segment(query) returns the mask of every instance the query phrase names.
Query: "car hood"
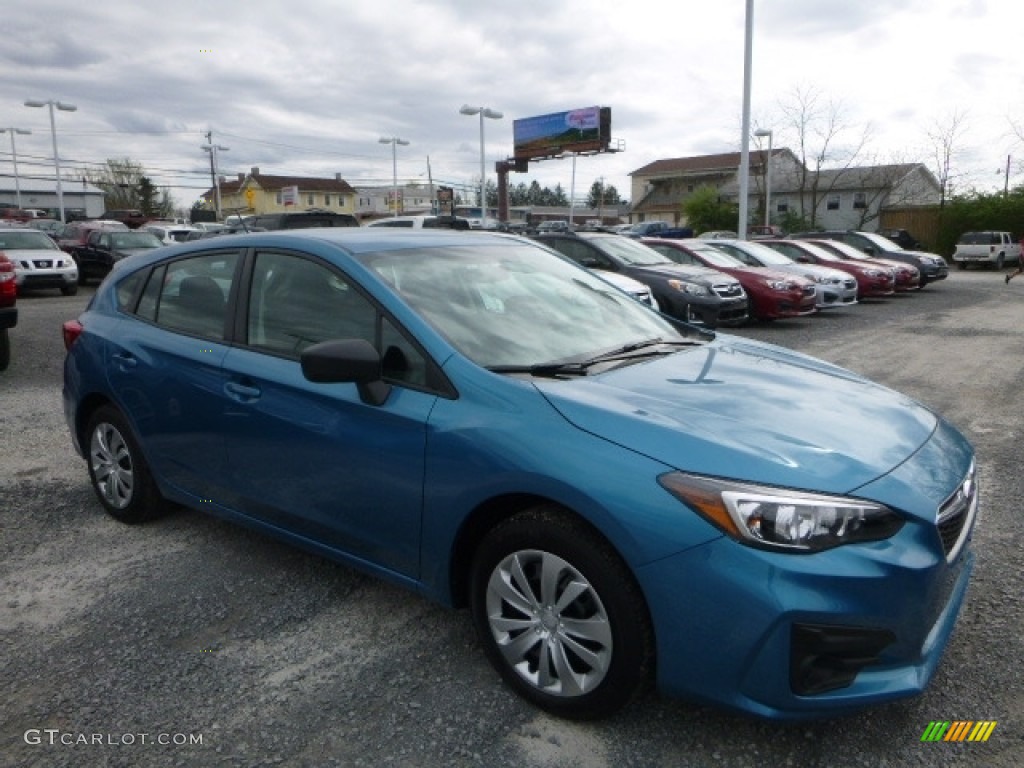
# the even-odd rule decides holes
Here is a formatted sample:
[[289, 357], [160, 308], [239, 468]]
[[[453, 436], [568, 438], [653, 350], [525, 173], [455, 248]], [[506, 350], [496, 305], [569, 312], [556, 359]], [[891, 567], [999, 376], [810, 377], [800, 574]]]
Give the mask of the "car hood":
[[748, 277], [754, 279], [777, 281], [781, 281], [791, 283], [800, 283], [793, 279], [795, 272], [779, 270], [773, 267], [729, 267], [727, 273], [738, 278], [743, 277]]
[[631, 266], [631, 272], [635, 275], [645, 274], [665, 279], [685, 279], [692, 282], [708, 285], [725, 282], [734, 282], [735, 278], [731, 276], [709, 268], [680, 265], [668, 263], [664, 265], [638, 266]]
[[0, 249], [0, 251], [9, 257], [12, 261], [20, 259], [40, 260], [47, 259], [65, 259], [70, 258], [68, 254], [62, 250], [46, 249]]
[[579, 428], [674, 467], [691, 472], [831, 493], [848, 493], [892, 471], [921, 448], [940, 422], [934, 413], [909, 398], [838, 367], [781, 348], [720, 334], [715, 341], [660, 358], [569, 381], [538, 381], [536, 385], [563, 417]]
[[830, 279], [843, 281], [849, 279], [849, 274], [835, 268], [813, 264], [795, 263], [791, 266], [787, 265], [772, 265], [772, 268], [786, 271], [790, 273], [799, 275], [813, 282], [818, 278]]
[[119, 259], [123, 259], [135, 255], [147, 253], [156, 249], [154, 248], [117, 248], [112, 251], [115, 257]]

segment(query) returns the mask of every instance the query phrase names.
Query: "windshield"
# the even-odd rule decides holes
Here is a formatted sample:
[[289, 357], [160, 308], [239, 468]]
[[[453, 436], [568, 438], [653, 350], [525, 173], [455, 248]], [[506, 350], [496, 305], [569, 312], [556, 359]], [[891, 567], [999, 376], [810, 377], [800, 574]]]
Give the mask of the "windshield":
[[739, 267], [744, 268], [748, 266], [745, 263], [722, 250], [713, 246], [701, 245], [687, 246], [708, 262], [719, 267], [735, 268]]
[[730, 243], [719, 243], [712, 241], [714, 247], [723, 249], [731, 253], [733, 250], [748, 253], [764, 266], [783, 266], [790, 267], [796, 262], [767, 246], [755, 243], [746, 242], [741, 245]]
[[847, 243], [836, 240], [823, 240], [821, 241], [814, 241], [814, 245], [821, 249], [835, 254], [840, 258], [844, 260], [870, 260], [872, 256]]
[[146, 232], [127, 232], [112, 235], [112, 244], [114, 248], [135, 248], [139, 249], [144, 248], [156, 248], [163, 245], [162, 241], [152, 233]]
[[875, 247], [878, 252], [882, 253], [888, 251], [900, 251], [905, 250], [893, 241], [876, 234], [867, 232], [859, 232], [859, 236], [867, 240]]
[[473, 245], [379, 252], [363, 254], [358, 257], [464, 355], [483, 367], [540, 365], [571, 359], [585, 359], [619, 347], [653, 339], [678, 342], [685, 338], [664, 318], [589, 272], [541, 248], [520, 242], [497, 245], [482, 245], [477, 241]]
[[794, 243], [786, 242], [772, 242], [765, 245], [787, 256], [795, 261], [806, 254], [810, 254], [820, 261], [837, 262], [844, 261], [838, 255], [814, 244], [806, 242], [802, 242], [798, 245]]
[[959, 237], [957, 244], [974, 245], [996, 245], [1000, 244], [1000, 238], [998, 234], [994, 232], [966, 232]]
[[587, 239], [596, 245], [605, 253], [617, 260], [633, 266], [644, 266], [674, 263], [655, 250], [633, 239], [616, 235], [609, 235], [603, 237]]
[[50, 237], [38, 231], [0, 231], [0, 251], [7, 250], [59, 250]]

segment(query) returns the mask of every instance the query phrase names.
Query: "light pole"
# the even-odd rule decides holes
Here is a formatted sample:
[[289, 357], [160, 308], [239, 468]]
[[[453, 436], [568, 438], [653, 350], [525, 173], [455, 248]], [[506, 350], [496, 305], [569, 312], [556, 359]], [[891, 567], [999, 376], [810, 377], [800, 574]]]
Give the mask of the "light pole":
[[22, 204], [17, 163], [17, 158], [15, 140], [15, 134], [26, 135], [30, 135], [32, 130], [11, 127], [0, 129], [0, 133], [9, 132], [11, 136], [11, 140], [13, 167], [16, 192], [16, 204], [19, 209], [22, 208]]
[[56, 176], [56, 187], [58, 202], [60, 221], [65, 224], [65, 212], [64, 207], [61, 175], [54, 112], [55, 106], [58, 110], [72, 112], [77, 110], [77, 106], [55, 100], [25, 100], [24, 106], [36, 108], [49, 107], [54, 160]]
[[484, 118], [499, 119], [503, 118], [503, 113], [482, 106], [478, 107], [464, 105], [459, 109], [460, 114], [473, 116], [479, 114], [480, 118], [480, 171], [481, 177], [480, 184], [481, 228], [485, 228], [486, 218], [485, 175], [485, 152], [484, 129]]
[[773, 131], [769, 129], [760, 129], [754, 132], [754, 136], [759, 138], [768, 137], [768, 152], [765, 176], [765, 213], [764, 217], [765, 227], [770, 227], [771, 180], [772, 153], [773, 141]]
[[217, 161], [217, 153], [220, 151], [229, 151], [228, 147], [212, 143], [212, 132], [208, 132], [207, 136], [209, 144], [199, 147], [204, 151], [210, 153], [211, 174], [215, 192], [215, 214], [218, 221], [221, 221], [221, 196], [219, 180], [219, 169]]
[[392, 148], [393, 164], [393, 204], [394, 202], [393, 216], [397, 217], [399, 208], [398, 197], [397, 168], [397, 145], [408, 146], [411, 142], [397, 137], [381, 137], [378, 143], [385, 144], [390, 144]]
[[747, 229], [749, 182], [749, 157], [750, 111], [752, 71], [753, 0], [746, 0], [744, 48], [744, 68], [742, 114], [741, 145], [737, 233], [740, 240], [747, 239]]

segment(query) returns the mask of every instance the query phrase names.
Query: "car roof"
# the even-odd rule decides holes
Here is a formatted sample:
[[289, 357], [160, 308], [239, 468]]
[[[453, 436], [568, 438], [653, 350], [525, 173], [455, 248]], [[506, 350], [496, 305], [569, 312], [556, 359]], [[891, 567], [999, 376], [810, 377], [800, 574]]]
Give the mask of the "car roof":
[[[384, 251], [396, 251], [443, 247], [452, 248], [486, 244], [496, 246], [533, 244], [529, 238], [506, 234], [477, 231], [472, 232], [444, 229], [423, 229], [379, 228], [372, 230], [360, 227], [326, 227], [266, 231], [223, 235], [192, 241], [171, 247], [176, 254], [193, 253], [209, 250], [221, 250], [232, 247], [258, 247], [262, 246], [295, 247], [325, 243], [333, 245], [352, 255]], [[165, 248], [155, 260], [173, 251]]]

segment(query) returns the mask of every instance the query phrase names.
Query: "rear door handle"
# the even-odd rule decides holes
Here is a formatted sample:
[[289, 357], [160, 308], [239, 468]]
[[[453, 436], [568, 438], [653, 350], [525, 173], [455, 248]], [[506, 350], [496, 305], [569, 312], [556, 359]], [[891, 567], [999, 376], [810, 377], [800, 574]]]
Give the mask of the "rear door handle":
[[115, 352], [112, 356], [121, 371], [127, 371], [135, 368], [138, 364], [138, 360], [132, 355], [126, 352]]

